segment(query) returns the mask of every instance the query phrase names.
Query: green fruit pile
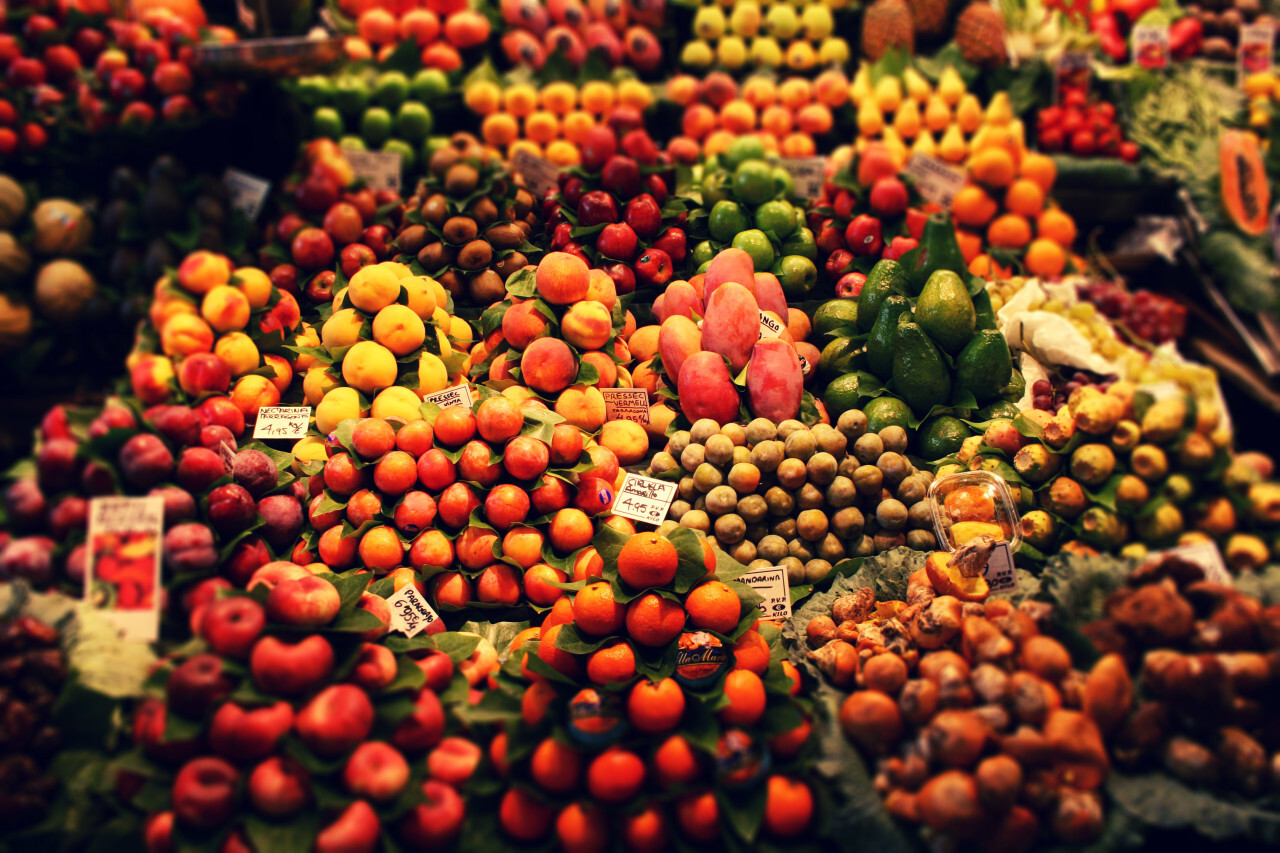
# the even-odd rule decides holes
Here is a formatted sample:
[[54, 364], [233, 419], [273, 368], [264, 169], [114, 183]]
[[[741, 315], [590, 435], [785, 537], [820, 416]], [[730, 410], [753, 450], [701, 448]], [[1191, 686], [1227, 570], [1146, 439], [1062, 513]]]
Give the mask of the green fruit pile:
[[732, 557], [751, 568], [786, 566], [791, 584], [814, 583], [824, 577], [845, 558], [864, 557], [905, 545], [918, 550], [935, 549], [936, 539], [926, 494], [933, 475], [915, 468], [906, 455], [907, 433], [900, 425], [870, 432], [866, 416], [854, 409], [843, 414], [835, 427], [821, 423], [811, 428], [793, 419], [776, 424], [759, 417], [745, 427], [703, 419], [672, 435], [665, 449], [655, 455], [649, 469], [650, 475], [672, 477], [683, 468], [677, 497], [667, 516], [683, 526], [704, 532]]

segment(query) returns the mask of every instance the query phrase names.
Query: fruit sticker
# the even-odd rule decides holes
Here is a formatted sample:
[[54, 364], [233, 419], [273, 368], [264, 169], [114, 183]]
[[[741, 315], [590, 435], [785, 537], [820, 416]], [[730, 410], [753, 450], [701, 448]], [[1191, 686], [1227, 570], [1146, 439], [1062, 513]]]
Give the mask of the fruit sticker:
[[342, 148], [342, 153], [349, 163], [356, 176], [365, 181], [368, 187], [374, 191], [383, 190], [399, 191], [401, 184], [401, 155], [394, 151], [366, 151], [350, 148]]
[[1273, 47], [1275, 35], [1273, 26], [1264, 22], [1244, 25], [1240, 29], [1238, 82], [1243, 86], [1245, 79], [1254, 74], [1270, 72], [1274, 65], [1274, 54]]
[[1133, 56], [1136, 63], [1142, 68], [1148, 70], [1156, 70], [1168, 67], [1170, 60], [1170, 33], [1168, 25], [1148, 24], [1135, 25], [1132, 32]]
[[659, 524], [666, 518], [668, 510], [678, 491], [678, 484], [628, 473], [621, 489], [613, 506], [613, 513], [642, 523]]
[[88, 564], [86, 568], [86, 598], [95, 608], [103, 610], [125, 638], [152, 643], [159, 638], [159, 596], [161, 561], [160, 543], [163, 535], [164, 501], [162, 497], [131, 498], [101, 497], [90, 500], [88, 530]]
[[786, 567], [771, 567], [743, 574], [736, 579], [751, 587], [762, 596], [762, 601], [757, 605], [763, 618], [774, 619], [786, 619], [791, 617], [791, 599], [788, 575]]
[[916, 189], [925, 200], [933, 202], [949, 210], [956, 195], [966, 184], [966, 176], [964, 172], [948, 165], [936, 158], [928, 155], [915, 154], [910, 158], [904, 171], [913, 181]]
[[234, 168], [228, 168], [223, 174], [223, 183], [229, 195], [231, 206], [242, 213], [252, 222], [257, 220], [271, 186], [271, 182]]
[[779, 320], [777, 316], [763, 310], [759, 310], [759, 322], [760, 326], [759, 335], [759, 340], [779, 337], [785, 325]]
[[608, 388], [600, 390], [606, 409], [606, 421], [625, 420], [641, 424], [650, 424], [648, 393], [644, 388]]
[[253, 439], [288, 439], [297, 440], [306, 437], [310, 425], [312, 410], [309, 406], [290, 407], [278, 406], [264, 406], [259, 408], [253, 434]]
[[1233, 579], [1225, 564], [1221, 551], [1215, 542], [1207, 541], [1177, 547], [1158, 552], [1150, 562], [1158, 562], [1170, 558], [1175, 558], [1200, 567], [1204, 572], [1205, 579], [1210, 582], [1229, 586], [1233, 586]]
[[392, 614], [390, 630], [399, 631], [411, 638], [427, 628], [440, 618], [413, 584], [408, 584], [388, 600]]

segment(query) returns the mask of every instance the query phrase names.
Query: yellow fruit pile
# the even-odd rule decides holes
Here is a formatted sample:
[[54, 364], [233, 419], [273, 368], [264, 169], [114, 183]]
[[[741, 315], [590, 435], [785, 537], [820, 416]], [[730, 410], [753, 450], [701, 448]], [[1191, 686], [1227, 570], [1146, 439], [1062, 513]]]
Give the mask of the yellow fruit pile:
[[1262, 132], [1270, 126], [1274, 106], [1280, 99], [1280, 73], [1273, 69], [1269, 71], [1253, 73], [1246, 78], [1243, 85], [1244, 91], [1249, 100], [1249, 126]]
[[527, 82], [504, 86], [490, 79], [471, 82], [463, 92], [464, 103], [473, 113], [482, 116], [481, 133], [483, 141], [509, 158], [522, 148], [561, 167], [576, 165], [580, 158], [579, 147], [592, 127], [606, 120], [615, 107], [624, 106], [643, 111], [652, 103], [654, 96], [648, 85], [636, 79], [626, 79], [615, 84], [603, 81], [588, 81], [580, 87], [564, 81], [548, 83], [539, 90]]
[[686, 43], [681, 55], [681, 63], [690, 69], [705, 70], [717, 65], [732, 72], [750, 65], [763, 69], [785, 67], [794, 71], [805, 72], [818, 68], [843, 66], [850, 58], [849, 43], [835, 34], [836, 22], [832, 12], [848, 6], [848, 0], [829, 0], [807, 3], [801, 7], [785, 2], [746, 0], [710, 0], [696, 10], [692, 26], [694, 38]]

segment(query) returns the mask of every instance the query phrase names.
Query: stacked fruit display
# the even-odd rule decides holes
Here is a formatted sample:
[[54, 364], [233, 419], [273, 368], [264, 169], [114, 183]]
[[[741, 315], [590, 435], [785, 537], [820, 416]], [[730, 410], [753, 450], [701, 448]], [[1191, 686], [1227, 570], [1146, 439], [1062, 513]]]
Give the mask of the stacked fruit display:
[[538, 72], [550, 61], [554, 65], [566, 64], [571, 69], [581, 69], [591, 57], [599, 57], [609, 69], [630, 68], [647, 75], [659, 70], [664, 58], [662, 45], [655, 33], [665, 24], [665, 4], [651, 0], [639, 0], [611, 3], [594, 0], [584, 3], [579, 0], [544, 4], [528, 0], [501, 0], [499, 6], [503, 20], [508, 29], [501, 38], [502, 52], [510, 66], [526, 66]]
[[877, 433], [867, 431], [867, 418], [860, 412], [852, 409], [841, 416], [836, 427], [822, 423], [809, 428], [794, 419], [776, 423], [759, 417], [745, 427], [700, 419], [691, 429], [674, 432], [664, 450], [654, 456], [649, 470], [653, 476], [681, 472], [679, 495], [667, 515], [684, 527], [703, 532], [738, 561], [752, 568], [784, 566], [794, 587], [820, 582], [844, 558], [863, 557], [905, 545], [923, 551], [936, 545], [928, 504], [923, 501], [933, 474], [915, 468], [906, 456], [907, 432], [899, 426], [886, 427]]
[[203, 11], [196, 20], [153, 9], [144, 21], [90, 18], [62, 7], [37, 9], [23, 21], [20, 36], [13, 31], [0, 37], [0, 63], [9, 85], [0, 105], [4, 118], [0, 132], [0, 157], [37, 154], [46, 148], [51, 134], [61, 135], [73, 130], [96, 134], [114, 126], [140, 134], [157, 122], [186, 127], [205, 115], [226, 116], [234, 111], [239, 91], [236, 84], [201, 80], [191, 60], [194, 46], [204, 40], [219, 44], [237, 40], [235, 32], [225, 27], [204, 28]]
[[492, 24], [483, 12], [452, 0], [428, 0], [410, 3], [393, 3], [380, 0], [342, 0], [329, 8], [334, 26], [345, 32], [356, 32], [344, 41], [349, 60], [356, 61], [374, 59], [384, 63], [403, 46], [426, 68], [448, 73], [456, 71], [464, 65], [464, 54], [483, 47], [490, 39]]
[[528, 239], [540, 227], [535, 196], [517, 183], [499, 161], [468, 134], [456, 134], [447, 144], [435, 149], [427, 165], [427, 178], [407, 201], [408, 210], [393, 245], [402, 256], [413, 256], [421, 267], [456, 300], [467, 300], [483, 309], [506, 296], [506, 280], [536, 258], [537, 251]]
[[812, 2], [799, 6], [788, 3], [763, 3], [749, 2], [731, 5], [715, 2], [701, 3], [694, 15], [692, 26], [694, 39], [686, 42], [680, 56], [681, 64], [694, 70], [706, 70], [716, 65], [732, 73], [747, 68], [766, 70], [784, 67], [794, 72], [808, 72], [815, 69], [843, 65], [850, 59], [849, 43], [837, 33], [836, 12], [848, 5], [842, 0], [831, 2]]
[[344, 148], [393, 152], [400, 155], [402, 172], [406, 180], [417, 173], [419, 164], [425, 164], [431, 150], [428, 139], [435, 125], [431, 104], [449, 91], [448, 79], [442, 70], [425, 67], [411, 77], [398, 70], [347, 72], [335, 79], [319, 76], [299, 78], [292, 88], [299, 102], [311, 108], [310, 133], [313, 138], [329, 138]]
[[668, 152], [680, 162], [693, 163], [702, 155], [708, 157], [725, 153], [736, 138], [744, 134], [754, 134], [762, 140], [766, 152], [794, 158], [814, 156], [819, 149], [814, 137], [827, 135], [835, 125], [833, 113], [848, 101], [848, 80], [842, 71], [832, 68], [811, 81], [805, 77], [791, 76], [777, 84], [771, 76], [759, 75], [747, 79], [741, 86], [725, 72], [713, 72], [700, 81], [690, 75], [677, 75], [667, 82], [666, 97], [684, 110], [681, 128], [684, 134], [668, 142]]
[[[710, 550], [690, 531], [625, 535], [605, 529], [594, 541], [604, 561], [565, 602], [571, 605], [518, 636], [486, 704], [509, 720], [489, 749], [501, 796], [496, 808], [500, 826], [510, 840], [529, 844], [555, 835], [565, 849], [605, 849], [612, 838], [638, 850], [666, 849], [682, 840], [705, 844], [730, 839], [747, 844], [796, 837], [814, 823], [818, 805], [805, 744], [812, 726], [796, 697], [802, 685], [792, 664], [774, 659], [768, 637], [777, 629], [756, 619], [755, 592], [733, 580], [740, 567], [717, 566]], [[675, 794], [670, 805], [646, 792], [659, 789]]]
[[44, 820], [61, 785], [60, 779], [48, 772], [50, 760], [59, 752], [64, 737], [54, 721], [54, 710], [67, 675], [67, 668], [56, 628], [28, 615], [0, 616], [0, 666], [6, 686], [0, 699], [0, 718], [6, 722], [0, 737], [0, 764], [5, 770], [0, 786], [0, 835], [18, 832]]

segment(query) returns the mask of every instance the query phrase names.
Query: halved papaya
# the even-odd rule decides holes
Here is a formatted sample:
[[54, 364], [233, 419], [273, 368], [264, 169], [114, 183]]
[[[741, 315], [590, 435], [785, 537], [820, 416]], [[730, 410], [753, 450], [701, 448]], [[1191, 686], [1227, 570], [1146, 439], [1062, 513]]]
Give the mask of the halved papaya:
[[1266, 232], [1269, 217], [1270, 191], [1258, 139], [1252, 132], [1232, 129], [1223, 132], [1220, 138], [1220, 158], [1221, 190], [1223, 206], [1233, 222], [1240, 230], [1252, 236], [1260, 236]]

